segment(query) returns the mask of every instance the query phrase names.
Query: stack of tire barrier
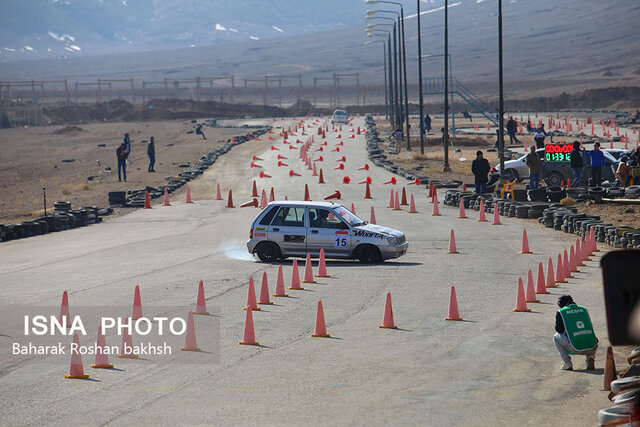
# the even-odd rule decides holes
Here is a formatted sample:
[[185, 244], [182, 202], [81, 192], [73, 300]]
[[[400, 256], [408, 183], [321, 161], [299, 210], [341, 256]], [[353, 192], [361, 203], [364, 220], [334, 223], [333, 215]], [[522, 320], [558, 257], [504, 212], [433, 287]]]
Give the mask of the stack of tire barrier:
[[222, 146], [205, 154], [193, 165], [189, 163], [178, 165], [184, 170], [176, 176], [172, 176], [166, 177], [167, 184], [162, 186], [154, 187], [148, 186], [144, 188], [125, 191], [114, 191], [108, 193], [109, 204], [111, 208], [135, 208], [144, 207], [145, 199], [145, 192], [149, 192], [150, 199], [154, 199], [162, 197], [166, 188], [168, 193], [171, 193], [183, 186], [188, 182], [200, 175], [212, 165], [221, 156], [227, 153], [236, 145], [250, 141], [250, 137], [257, 137], [262, 135], [269, 131], [270, 127], [255, 130], [250, 134], [235, 136], [233, 138], [233, 144], [230, 139]]
[[629, 366], [620, 372], [620, 378], [610, 382], [610, 387], [604, 387], [611, 390], [609, 398], [612, 402], [613, 406], [599, 410], [598, 416], [599, 426], [635, 426], [640, 424], [640, 347], [633, 349], [627, 359]]
[[54, 209], [53, 214], [41, 217], [31, 221], [25, 221], [18, 224], [10, 224], [6, 225], [0, 224], [0, 241], [5, 241], [24, 238], [48, 233], [67, 230], [71, 228], [82, 227], [90, 224], [94, 224], [102, 221], [101, 215], [108, 215], [111, 210], [101, 210], [94, 206], [72, 209], [71, 203], [67, 201], [59, 201], [54, 203]]
[[414, 170], [401, 168], [386, 160], [386, 156], [380, 148], [378, 144], [383, 142], [380, 138], [374, 119], [370, 116], [367, 116], [365, 120], [365, 127], [367, 131], [365, 137], [366, 143], [366, 147], [370, 161], [377, 166], [385, 169], [394, 174], [402, 176], [411, 182], [417, 178], [420, 179], [422, 184], [428, 188], [429, 180], [428, 176], [420, 173], [421, 168]]

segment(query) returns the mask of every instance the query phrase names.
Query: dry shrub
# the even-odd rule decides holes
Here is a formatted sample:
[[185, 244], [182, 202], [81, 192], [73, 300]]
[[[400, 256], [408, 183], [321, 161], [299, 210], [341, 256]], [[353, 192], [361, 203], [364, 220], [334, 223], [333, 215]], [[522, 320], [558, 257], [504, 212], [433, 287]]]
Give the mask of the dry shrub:
[[66, 196], [66, 195], [70, 195], [71, 193], [71, 191], [67, 189], [63, 189], [62, 192], [62, 194]]
[[572, 206], [576, 204], [576, 200], [574, 198], [567, 196], [560, 201], [561, 204], [565, 206]]

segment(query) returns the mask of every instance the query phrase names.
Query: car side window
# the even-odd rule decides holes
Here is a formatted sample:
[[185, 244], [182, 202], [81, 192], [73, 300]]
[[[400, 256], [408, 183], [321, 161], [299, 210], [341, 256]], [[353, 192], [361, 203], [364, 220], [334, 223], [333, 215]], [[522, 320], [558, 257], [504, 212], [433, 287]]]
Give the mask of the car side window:
[[275, 216], [274, 220], [272, 222], [271, 226], [283, 226], [304, 227], [304, 208], [281, 207]]
[[260, 225], [269, 225], [278, 210], [278, 206], [272, 206], [268, 212], [264, 215], [260, 221]]
[[309, 208], [310, 227], [315, 228], [338, 229], [343, 229], [348, 228], [345, 223], [335, 216], [329, 210], [320, 208]]

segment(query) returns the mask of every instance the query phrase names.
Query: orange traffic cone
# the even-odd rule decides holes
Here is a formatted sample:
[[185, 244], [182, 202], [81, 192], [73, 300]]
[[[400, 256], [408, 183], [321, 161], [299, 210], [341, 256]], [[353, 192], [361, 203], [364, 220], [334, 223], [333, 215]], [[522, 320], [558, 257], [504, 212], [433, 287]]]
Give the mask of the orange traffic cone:
[[308, 184], [305, 184], [304, 201], [311, 201], [310, 197], [309, 192]]
[[150, 203], [150, 199], [148, 190], [145, 190], [145, 200], [144, 209], [150, 209], [152, 208]]
[[525, 299], [527, 303], [538, 303], [541, 301], [536, 298], [536, 296], [533, 283], [533, 275], [531, 270], [529, 268], [527, 278], [527, 282], [525, 294]]
[[418, 211], [416, 210], [414, 198], [413, 194], [411, 194], [410, 197], [410, 207], [408, 211], [408, 213], [418, 213]]
[[185, 203], [193, 203], [191, 197], [189, 185], [187, 183], [186, 188], [186, 198]]
[[370, 190], [370, 184], [367, 180], [366, 185], [366, 187], [364, 199], [372, 199], [372, 198]]
[[132, 320], [136, 320], [142, 317], [143, 317], [141, 303], [140, 289], [138, 284], [136, 284], [134, 292], [134, 297], [132, 311]]
[[324, 184], [325, 182], [323, 176], [323, 172], [322, 168], [320, 168], [318, 184]]
[[261, 196], [260, 209], [262, 209], [266, 208], [268, 203], [267, 200], [266, 192], [263, 188]]
[[324, 250], [322, 247], [320, 251], [318, 270], [318, 275], [317, 273], [316, 277], [330, 277], [330, 276], [327, 272], [326, 267], [326, 263]]
[[439, 214], [439, 209], [438, 205], [439, 205], [437, 200], [436, 198], [434, 205], [433, 203], [433, 208], [431, 216], [441, 216], [440, 212]]
[[275, 188], [271, 187], [269, 199], [269, 203], [275, 201], [274, 189]]
[[575, 246], [571, 245], [569, 255], [569, 265], [571, 273], [576, 272], [580, 272], [578, 268], [577, 269], [577, 264], [575, 252], [574, 247]]
[[395, 196], [393, 209], [391, 210], [401, 210], [399, 200], [399, 195], [397, 191], [396, 190]]
[[376, 220], [374, 208], [375, 207], [371, 206], [370, 221], [370, 223], [375, 225], [376, 224]]
[[615, 366], [615, 361], [614, 359], [612, 346], [607, 346], [607, 353], [605, 365], [604, 377], [603, 390], [607, 391], [611, 391], [611, 382], [617, 379], [617, 374]]
[[252, 191], [251, 197], [258, 197], [258, 194], [256, 182], [257, 181], [253, 180]]
[[164, 201], [163, 206], [171, 206], [170, 202], [169, 201], [168, 189], [166, 188], [165, 187], [164, 194]]
[[305, 271], [304, 276], [302, 282], [305, 283], [317, 283], [313, 278], [312, 266], [310, 254], [311, 253], [307, 252], [305, 266]]
[[548, 259], [547, 272], [545, 288], [553, 288], [558, 287], [555, 282], [552, 258], [550, 256]]
[[285, 293], [285, 291], [283, 273], [283, 268], [281, 264], [278, 269], [275, 293], [271, 295], [274, 297], [288, 297], [288, 294]]
[[480, 202], [479, 213], [479, 217], [477, 221], [478, 222], [487, 222], [488, 220], [486, 219], [484, 202], [482, 199]]
[[460, 199], [459, 206], [459, 213], [457, 218], [464, 219], [469, 217], [466, 216], [464, 204], [462, 199]]
[[261, 178], [271, 178], [271, 176], [267, 174], [263, 171], [260, 171], [259, 176]]
[[555, 282], [556, 284], [561, 283], [567, 283], [565, 276], [565, 271], [563, 262], [562, 258], [562, 254], [558, 254], [556, 268], [556, 275]]
[[393, 208], [394, 206], [394, 192], [392, 188], [390, 191], [390, 196], [388, 208]]
[[494, 208], [493, 220], [492, 225], [502, 225], [500, 221], [499, 215], [498, 208], [496, 204], [494, 204], [493, 210]]
[[218, 183], [217, 185], [216, 196], [214, 200], [223, 200], [221, 193], [220, 184]]
[[108, 369], [113, 368], [113, 364], [109, 364], [108, 357], [108, 353], [106, 350], [106, 341], [104, 336], [102, 332], [102, 328], [101, 324], [98, 328], [98, 335], [96, 345], [96, 352], [94, 364], [89, 366], [92, 368], [103, 369]]
[[255, 339], [254, 326], [253, 321], [252, 310], [246, 310], [246, 314], [244, 331], [242, 340], [237, 344], [244, 345], [260, 345]]
[[542, 263], [539, 263], [535, 294], [549, 294], [550, 292], [546, 290], [546, 286], [543, 268]]
[[300, 283], [298, 267], [297, 261], [298, 260], [294, 259], [292, 265], [292, 275], [291, 284], [289, 288], [289, 289], [296, 290], [302, 290], [305, 289], [301, 287], [301, 283]]
[[456, 254], [460, 253], [457, 250], [455, 240], [454, 230], [452, 229], [450, 233], [450, 235], [449, 248], [447, 253], [450, 254]]
[[520, 253], [525, 254], [531, 254], [534, 253], [529, 250], [528, 238], [527, 237], [526, 229], [523, 229], [522, 245]]
[[388, 184], [396, 185], [397, 182], [396, 177], [392, 177], [387, 181], [383, 182], [383, 185]]
[[443, 320], [450, 321], [461, 321], [464, 320], [460, 317], [458, 309], [457, 299], [456, 295], [455, 286], [451, 286], [449, 307], [448, 316]]
[[262, 304], [267, 305], [273, 304], [269, 299], [269, 293], [268, 284], [267, 273], [263, 271], [263, 275], [262, 279], [260, 297], [258, 303], [258, 304]]
[[405, 187], [403, 187], [402, 190], [402, 195], [400, 205], [408, 205], [406, 191]]
[[69, 307], [68, 296], [67, 290], [63, 290], [60, 313], [59, 317], [59, 321], [65, 329], [71, 325], [71, 319], [69, 311]]
[[350, 211], [351, 209], [351, 211], [354, 215], [356, 214], [355, 209], [354, 203], [352, 201], [351, 207]]
[[233, 204], [232, 194], [232, 190], [229, 190], [228, 197], [228, 201], [226, 207], [227, 208], [235, 208], [235, 206]]
[[[125, 328], [122, 337], [122, 342], [120, 352], [115, 358], [134, 358], [132, 359], [138, 358], [138, 355], [134, 353], [134, 349], [132, 341], [132, 337], [130, 333], [129, 328]], [[128, 321], [130, 324], [133, 319], [129, 318]]]
[[511, 311], [516, 312], [527, 312], [531, 311], [527, 306], [523, 286], [523, 282], [521, 276], [518, 281], [517, 298], [516, 308], [515, 308]]
[[253, 199], [240, 205], [241, 208], [248, 207], [258, 207], [259, 205], [258, 199], [254, 198]]
[[250, 277], [249, 282], [248, 288], [247, 301], [246, 306], [242, 309], [245, 310], [250, 309], [255, 311], [258, 310], [262, 310], [257, 305], [256, 299], [255, 292], [253, 277]]
[[[63, 378], [70, 379], [85, 379], [90, 377], [84, 374], [82, 358], [80, 351], [76, 351], [71, 353], [71, 360], [69, 372], [70, 373]], [[78, 333], [74, 333], [73, 342], [76, 348], [80, 347], [79, 346], [79, 338]]]
[[185, 337], [185, 342], [184, 347], [181, 348], [181, 351], [202, 351], [197, 345], [195, 328], [193, 315], [194, 313], [190, 311], [188, 314], [186, 334]]
[[314, 161], [313, 165], [313, 169], [312, 176], [318, 176], [318, 173], [316, 168], [316, 164]]
[[318, 300], [315, 332], [310, 336], [315, 337], [330, 337], [330, 334], [327, 333], [326, 328], [323, 310], [322, 300]]
[[324, 200], [336, 199], [339, 200], [341, 199], [341, 195], [340, 191], [336, 190], [331, 194], [325, 197]]
[[196, 305], [196, 309], [194, 314], [203, 315], [208, 315], [209, 313], [206, 307], [206, 302], [204, 290], [203, 282], [201, 279], [199, 282], [197, 296]]
[[388, 292], [386, 298], [386, 302], [383, 317], [383, 321], [379, 328], [392, 329], [398, 329], [394, 322], [393, 311], [392, 307], [391, 294], [392, 293]]

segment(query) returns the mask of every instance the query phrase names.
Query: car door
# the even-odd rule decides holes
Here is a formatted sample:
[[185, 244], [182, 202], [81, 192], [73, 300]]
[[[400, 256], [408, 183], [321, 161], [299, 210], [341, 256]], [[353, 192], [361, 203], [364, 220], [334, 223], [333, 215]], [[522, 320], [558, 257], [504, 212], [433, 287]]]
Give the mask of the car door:
[[268, 229], [268, 235], [270, 240], [278, 244], [284, 256], [299, 255], [305, 255], [307, 250], [306, 240], [305, 213], [305, 207], [281, 206], [275, 215]]
[[349, 257], [351, 252], [351, 247], [349, 227], [342, 219], [332, 213], [329, 209], [323, 208], [308, 208], [309, 227], [307, 229], [307, 250], [313, 255], [318, 256], [322, 248], [327, 257]]

